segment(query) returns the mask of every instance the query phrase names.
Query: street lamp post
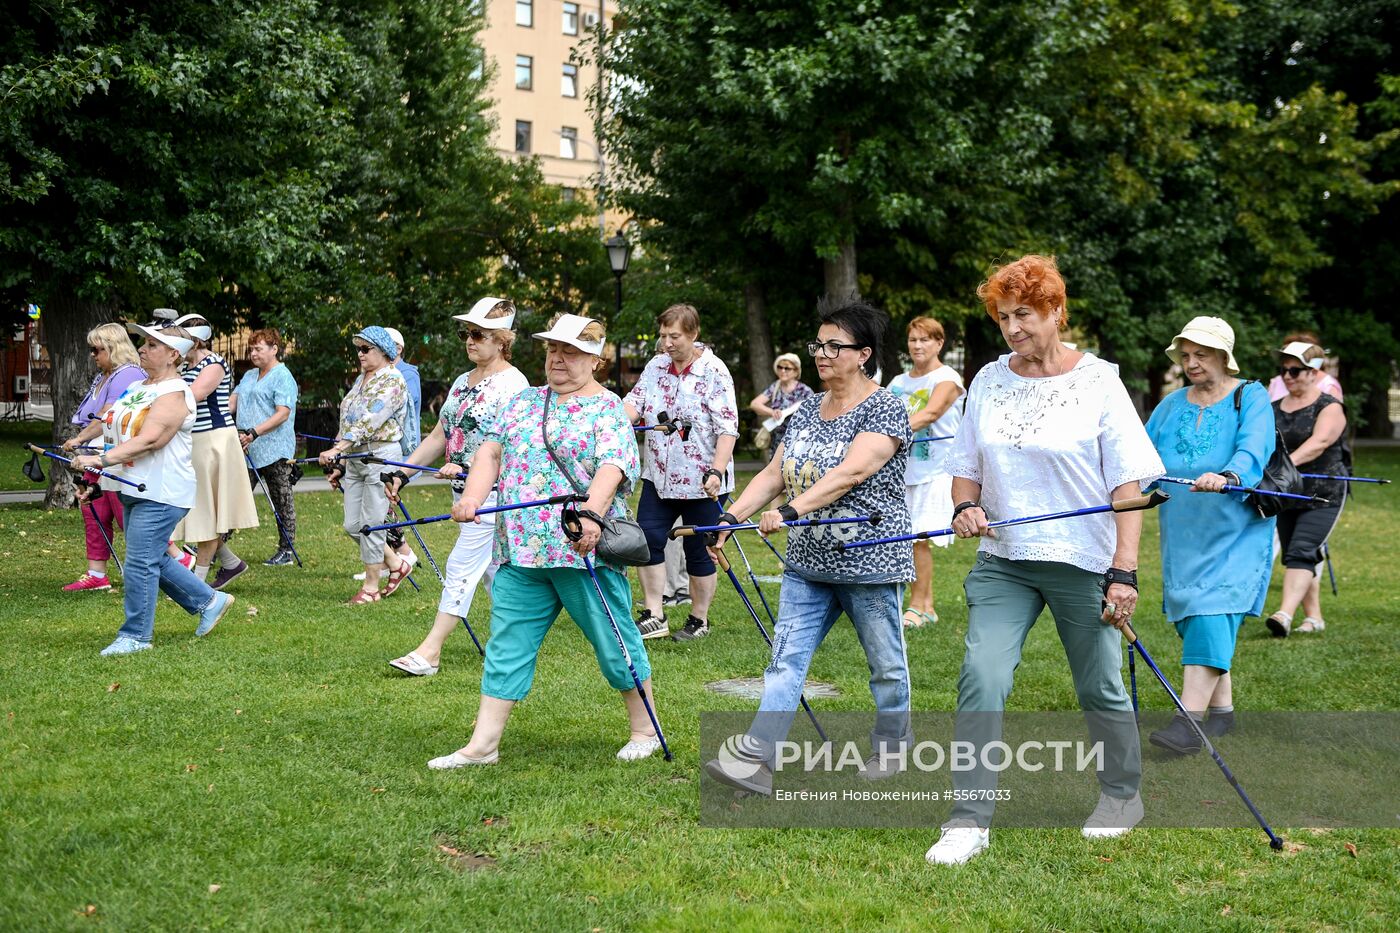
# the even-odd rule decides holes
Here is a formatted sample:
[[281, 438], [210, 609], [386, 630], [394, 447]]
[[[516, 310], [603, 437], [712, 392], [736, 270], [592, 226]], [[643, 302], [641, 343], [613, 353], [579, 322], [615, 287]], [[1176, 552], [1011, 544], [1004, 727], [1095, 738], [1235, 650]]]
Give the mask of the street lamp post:
[[616, 372], [617, 394], [623, 397], [624, 391], [622, 379], [622, 338], [617, 326], [621, 316], [623, 305], [622, 279], [627, 270], [630, 261], [631, 243], [619, 233], [605, 241], [610, 265], [616, 281], [616, 310], [613, 323], [616, 358]]

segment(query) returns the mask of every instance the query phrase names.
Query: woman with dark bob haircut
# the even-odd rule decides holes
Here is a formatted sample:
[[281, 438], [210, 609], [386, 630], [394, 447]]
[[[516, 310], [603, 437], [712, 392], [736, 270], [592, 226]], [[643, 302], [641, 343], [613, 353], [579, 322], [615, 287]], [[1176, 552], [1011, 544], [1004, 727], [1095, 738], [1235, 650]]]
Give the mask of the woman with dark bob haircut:
[[[906, 542], [840, 552], [834, 545], [870, 535], [860, 523], [790, 528], [772, 658], [765, 672], [760, 711], [745, 734], [726, 740], [726, 755], [708, 762], [704, 770], [718, 781], [751, 792], [771, 795], [774, 748], [788, 733], [812, 657], [843, 611], [851, 619], [865, 653], [876, 710], [871, 755], [861, 773], [871, 781], [898, 773], [888, 762], [899, 760], [910, 739], [910, 687], [901, 613], [902, 587], [914, 578], [911, 543]], [[776, 456], [720, 518], [720, 524], [736, 524], [753, 516], [780, 493], [787, 497], [786, 505], [758, 514], [759, 529], [766, 535], [783, 529], [783, 522], [800, 518], [847, 518], [881, 512], [881, 534], [906, 535], [911, 528], [903, 483], [912, 432], [904, 403], [872, 380], [889, 322], [882, 312], [857, 301], [822, 313], [817, 340], [806, 345], [828, 390], [807, 399], [791, 417]], [[720, 535], [717, 552], [728, 534]]]

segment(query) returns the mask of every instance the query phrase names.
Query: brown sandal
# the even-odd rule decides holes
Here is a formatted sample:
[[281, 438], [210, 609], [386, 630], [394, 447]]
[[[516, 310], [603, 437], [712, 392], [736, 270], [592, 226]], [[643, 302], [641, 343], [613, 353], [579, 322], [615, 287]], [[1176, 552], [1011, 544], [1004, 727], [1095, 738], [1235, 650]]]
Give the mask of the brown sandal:
[[378, 591], [368, 591], [361, 589], [345, 604], [348, 606], [355, 606], [379, 602], [383, 595]]
[[385, 586], [381, 594], [386, 597], [395, 593], [412, 572], [413, 566], [405, 559], [397, 570], [390, 571], [385, 579]]

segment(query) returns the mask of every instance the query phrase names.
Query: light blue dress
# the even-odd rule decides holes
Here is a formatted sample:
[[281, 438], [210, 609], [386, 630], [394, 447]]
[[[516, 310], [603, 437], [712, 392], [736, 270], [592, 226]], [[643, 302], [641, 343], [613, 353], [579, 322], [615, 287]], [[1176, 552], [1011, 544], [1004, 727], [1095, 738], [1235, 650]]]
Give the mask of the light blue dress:
[[[1261, 519], [1240, 494], [1197, 493], [1182, 485], [1163, 484], [1172, 499], [1159, 508], [1163, 570], [1163, 608], [1168, 621], [1179, 622], [1193, 615], [1261, 615], [1270, 580], [1275, 519]], [[1218, 403], [1204, 409], [1187, 401], [1187, 388], [1174, 392], [1158, 405], [1145, 426], [1166, 468], [1166, 475], [1193, 479], [1205, 472], [1235, 472], [1244, 486], [1256, 486], [1275, 447], [1274, 418], [1266, 390], [1256, 382], [1244, 384], [1239, 414], [1235, 409], [1233, 391]]]

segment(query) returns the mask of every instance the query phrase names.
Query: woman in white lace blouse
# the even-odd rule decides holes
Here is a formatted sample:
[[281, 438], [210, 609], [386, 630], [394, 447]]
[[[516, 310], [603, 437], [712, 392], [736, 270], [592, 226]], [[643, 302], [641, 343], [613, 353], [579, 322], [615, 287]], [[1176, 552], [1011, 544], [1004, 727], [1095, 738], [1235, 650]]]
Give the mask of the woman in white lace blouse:
[[[1001, 738], [1001, 717], [1025, 639], [1044, 607], [1050, 608], [1093, 739], [1105, 743], [1099, 803], [1082, 830], [1090, 838], [1122, 835], [1141, 819], [1140, 753], [1131, 704], [1121, 678], [1122, 646], [1117, 626], [1129, 621], [1137, 601], [1136, 573], [1142, 516], [1137, 512], [1105, 513], [991, 530], [990, 521], [1088, 507], [1141, 495], [1141, 484], [1163, 475], [1163, 466], [1112, 364], [1067, 346], [1059, 338], [1068, 321], [1064, 283], [1052, 258], [1028, 255], [995, 271], [977, 291], [1012, 352], [985, 366], [970, 385], [966, 410], [945, 469], [953, 476], [954, 528], [959, 538], [982, 537], [976, 564], [965, 581], [969, 618], [965, 657], [959, 680], [958, 735], [980, 747]], [[956, 865], [988, 847], [996, 773], [983, 770], [956, 774], [954, 783], [974, 798], [956, 804], [941, 837], [928, 853], [929, 862]]]

